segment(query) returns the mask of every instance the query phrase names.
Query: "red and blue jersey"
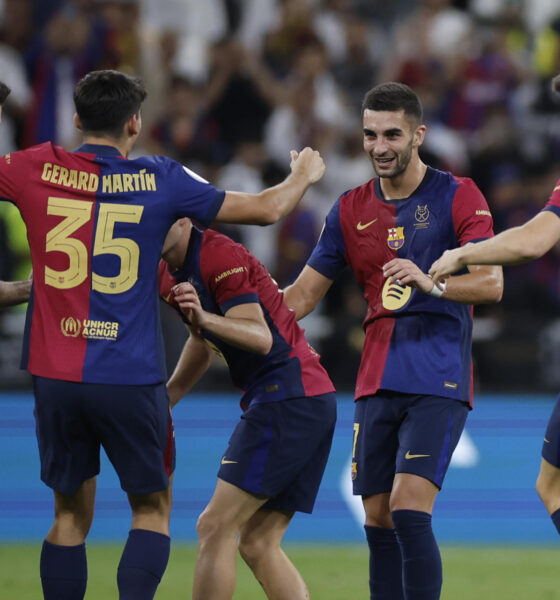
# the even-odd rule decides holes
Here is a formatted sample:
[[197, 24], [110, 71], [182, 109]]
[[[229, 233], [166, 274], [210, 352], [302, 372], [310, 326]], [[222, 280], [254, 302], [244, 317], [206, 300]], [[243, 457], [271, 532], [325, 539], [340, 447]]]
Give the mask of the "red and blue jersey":
[[163, 241], [171, 225], [181, 216], [189, 216], [206, 226], [212, 222], [220, 208], [225, 195], [178, 163], [164, 157], [144, 157], [127, 161], [114, 146], [85, 145], [72, 153], [48, 143], [0, 158], [0, 199], [12, 201], [19, 209], [26, 224], [33, 265], [33, 292], [28, 308], [21, 366], [38, 376], [78, 382], [141, 385], [165, 381], [166, 373], [159, 315], [157, 272]]
[[560, 180], [558, 180], [548, 201], [544, 208], [541, 210], [545, 210], [553, 212], [560, 218]]
[[222, 316], [231, 308], [239, 304], [259, 303], [273, 337], [272, 347], [268, 354], [263, 356], [234, 347], [207, 331], [202, 331], [203, 338], [226, 360], [233, 383], [244, 391], [240, 406], [245, 410], [251, 402], [267, 402], [307, 396], [313, 396], [333, 392], [334, 388], [315, 351], [306, 341], [304, 333], [295, 320], [295, 313], [288, 308], [277, 285], [261, 263], [246, 249], [223, 234], [210, 230], [202, 232], [193, 227], [184, 264], [180, 270], [174, 270], [162, 260], [159, 267], [160, 296], [178, 310], [172, 298], [171, 288], [178, 282], [188, 281], [195, 287], [204, 310]]
[[367, 300], [368, 310], [363, 324], [366, 335], [355, 393], [356, 398], [373, 394], [380, 388], [405, 393], [437, 395], [472, 403], [472, 307], [425, 294], [408, 286], [391, 283], [383, 275], [382, 266], [396, 257], [409, 259], [425, 272], [445, 250], [493, 236], [492, 217], [484, 197], [471, 179], [457, 177], [429, 167], [423, 181], [409, 198], [396, 200], [384, 200], [378, 177], [342, 195], [328, 214], [320, 239], [308, 262], [309, 266], [333, 280], [345, 266], [349, 265]]

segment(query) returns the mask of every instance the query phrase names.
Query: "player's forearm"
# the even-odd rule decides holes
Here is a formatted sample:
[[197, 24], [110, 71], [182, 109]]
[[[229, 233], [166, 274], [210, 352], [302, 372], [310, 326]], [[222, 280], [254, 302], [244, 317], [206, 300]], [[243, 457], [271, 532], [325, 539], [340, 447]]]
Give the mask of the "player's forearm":
[[215, 335], [228, 344], [244, 350], [258, 354], [265, 355], [269, 352], [272, 346], [272, 335], [269, 328], [264, 321], [224, 316], [218, 315], [211, 313], [205, 313], [204, 322], [200, 324], [203, 329]]
[[550, 248], [543, 240], [531, 238], [525, 235], [521, 227], [516, 227], [501, 233], [493, 238], [480, 242], [467, 244], [460, 249], [460, 261], [465, 265], [471, 265], [475, 264], [488, 265], [498, 264], [503, 265], [513, 265], [528, 262], [541, 256]]
[[313, 302], [311, 298], [306, 295], [301, 285], [296, 283], [286, 287], [283, 291], [284, 301], [289, 308], [295, 312], [296, 320], [299, 320], [307, 315], [314, 309], [316, 304]]
[[25, 302], [29, 299], [31, 291], [31, 280], [22, 280], [24, 281], [5, 282], [0, 280], [0, 306], [5, 307], [16, 305]]
[[212, 361], [213, 357], [211, 350], [206, 346], [205, 342], [191, 336], [185, 344], [175, 368], [167, 383], [167, 389], [171, 407], [175, 406], [192, 388], [200, 379], [208, 369]]
[[495, 303], [500, 301], [503, 293], [503, 273], [501, 267], [495, 266], [485, 266], [483, 267], [471, 267], [474, 269], [467, 274], [450, 277], [446, 279], [446, 288], [443, 296], [445, 299], [464, 304], [473, 304]]

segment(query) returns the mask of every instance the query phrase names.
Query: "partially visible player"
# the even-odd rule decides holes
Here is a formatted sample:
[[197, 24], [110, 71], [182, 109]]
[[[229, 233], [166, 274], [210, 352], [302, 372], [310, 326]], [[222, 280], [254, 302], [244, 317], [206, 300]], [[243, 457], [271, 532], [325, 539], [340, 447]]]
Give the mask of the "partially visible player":
[[235, 586], [237, 548], [268, 596], [276, 600], [304, 600], [310, 596], [302, 577], [281, 548], [281, 541], [295, 511], [311, 512], [329, 454], [336, 417], [334, 389], [315, 352], [308, 344], [292, 313], [284, 303], [282, 294], [261, 263], [243, 247], [222, 234], [209, 230], [203, 232], [193, 227], [189, 219], [182, 219], [172, 227], [165, 242], [163, 256], [168, 263], [161, 261], [159, 273], [160, 295], [181, 311], [193, 334], [188, 339], [167, 387], [172, 407], [186, 394], [204, 373], [216, 351], [226, 360], [234, 384], [243, 390], [241, 405], [244, 412], [230, 439], [219, 468], [216, 490], [197, 523], [199, 543], [194, 578], [193, 600], [224, 600], [232, 598]]
[[309, 149], [292, 153], [291, 174], [281, 183], [256, 195], [221, 191], [173, 160], [160, 156], [126, 159], [141, 131], [141, 105], [147, 93], [139, 80], [116, 71], [93, 71], [78, 82], [74, 90], [75, 124], [84, 133], [84, 144], [74, 152], [46, 143], [0, 158], [0, 199], [12, 201], [19, 209], [26, 224], [32, 259], [34, 283], [27, 314], [22, 366], [32, 372], [42, 480], [54, 490], [55, 519], [43, 545], [40, 569], [45, 600], [81, 600], [85, 593], [87, 577], [85, 542], [93, 518], [100, 445], [104, 447], [128, 496], [132, 512], [131, 530], [117, 571], [120, 600], [151, 600], [166, 567], [170, 549], [169, 522], [175, 451], [173, 431], [165, 385], [166, 375], [159, 315], [157, 270], [163, 242], [170, 227], [181, 216], [190, 216], [206, 227], [214, 220], [267, 224], [279, 219], [296, 205], [308, 186], [321, 177], [325, 167], [319, 154]]
[[[28, 300], [31, 292], [31, 279], [26, 280], [9, 282], [4, 281], [0, 281], [0, 308], [11, 306], [25, 302]], [[4, 82], [0, 81], [0, 122], [1, 122], [3, 106], [11, 91], [9, 87]]]
[[[444, 283], [452, 273], [459, 271], [472, 264], [488, 264], [511, 265], [521, 264], [540, 258], [560, 241], [560, 179], [554, 188], [546, 206], [534, 217], [523, 225], [506, 230], [489, 240], [446, 251], [430, 268], [430, 274], [436, 283]], [[559, 533], [560, 533], [560, 397], [554, 408], [548, 424], [543, 443], [541, 465], [536, 484], [537, 491]], [[552, 82], [553, 90], [560, 94], [560, 76], [556, 76]]]
[[442, 250], [493, 236], [492, 220], [486, 201], [472, 180], [431, 168], [420, 159], [419, 150], [426, 132], [419, 98], [407, 85], [387, 82], [372, 89], [365, 96], [362, 108], [364, 148], [378, 177], [341, 195], [328, 215], [319, 242], [296, 282], [285, 290], [285, 300], [300, 319], [312, 310], [327, 292], [337, 275], [349, 265], [362, 289], [369, 308], [363, 324], [366, 336], [356, 387], [352, 475], [355, 494], [361, 494], [366, 515], [365, 531], [370, 550], [370, 598], [398, 600], [437, 600], [442, 584], [441, 556], [432, 529], [432, 511], [454, 449], [460, 438], [472, 400], [472, 363], [471, 358], [472, 304], [498, 301], [503, 290], [501, 268], [472, 266], [469, 272], [448, 280], [445, 286], [435, 286], [426, 271]]

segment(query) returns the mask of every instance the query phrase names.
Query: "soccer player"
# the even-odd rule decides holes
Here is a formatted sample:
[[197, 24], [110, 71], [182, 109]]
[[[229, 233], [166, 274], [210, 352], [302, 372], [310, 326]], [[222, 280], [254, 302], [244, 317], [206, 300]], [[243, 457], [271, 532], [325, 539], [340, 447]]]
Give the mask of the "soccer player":
[[310, 596], [301, 576], [281, 548], [281, 541], [295, 511], [311, 513], [330, 450], [336, 417], [334, 388], [315, 351], [308, 345], [292, 311], [284, 304], [282, 294], [261, 263], [246, 249], [222, 234], [209, 230], [203, 232], [192, 226], [190, 219], [181, 219], [172, 227], [165, 242], [163, 256], [168, 263], [161, 261], [159, 273], [160, 295], [182, 312], [191, 332], [167, 387], [172, 407], [184, 396], [204, 373], [216, 352], [226, 360], [233, 383], [244, 391], [240, 404], [244, 412], [230, 439], [220, 465], [215, 493], [197, 522], [198, 552], [194, 577], [193, 600], [224, 600], [232, 598], [234, 592], [238, 538], [240, 552], [269, 598], [277, 600], [304, 600]]
[[[28, 300], [31, 290], [31, 279], [26, 280], [9, 282], [0, 281], [0, 308], [11, 306], [25, 302]], [[11, 91], [9, 87], [4, 82], [0, 81], [0, 121], [1, 123], [2, 112], [2, 108]]]
[[[450, 275], [472, 264], [488, 264], [511, 265], [522, 264], [541, 257], [560, 241], [560, 179], [556, 185], [545, 207], [534, 217], [523, 225], [506, 230], [489, 240], [475, 244], [468, 244], [460, 248], [445, 251], [441, 257], [433, 263], [429, 272], [435, 282], [444, 284]], [[556, 528], [560, 534], [560, 397], [554, 408], [547, 427], [542, 448], [542, 460], [536, 484], [537, 492], [549, 513]], [[553, 90], [560, 94], [560, 76], [556, 76], [552, 81]]]
[[468, 273], [446, 280], [445, 285], [435, 286], [426, 271], [442, 250], [493, 236], [492, 219], [486, 201], [472, 180], [430, 168], [418, 157], [426, 132], [419, 98], [408, 86], [392, 82], [373, 87], [365, 96], [362, 107], [364, 147], [377, 177], [341, 195], [327, 216], [323, 232], [306, 266], [294, 283], [285, 290], [285, 300], [300, 319], [312, 310], [326, 293], [339, 272], [349, 264], [369, 306], [364, 322], [366, 336], [356, 386], [352, 473], [354, 493], [362, 496], [366, 515], [365, 530], [370, 550], [370, 598], [381, 599], [434, 600], [440, 596], [442, 581], [441, 559], [431, 525], [433, 505], [466, 420], [472, 400], [471, 345], [473, 304], [500, 300], [503, 286], [501, 268], [472, 266]]
[[309, 185], [321, 177], [325, 167], [320, 156], [309, 148], [292, 154], [291, 174], [280, 184], [255, 195], [220, 191], [181, 165], [165, 157], [144, 157], [126, 160], [141, 130], [141, 105], [147, 93], [139, 80], [116, 71], [93, 71], [78, 82], [74, 90], [75, 124], [84, 133], [84, 144], [73, 153], [46, 143], [0, 158], [0, 199], [10, 200], [19, 208], [27, 227], [35, 279], [27, 314], [22, 363], [33, 375], [36, 423], [42, 479], [54, 491], [55, 515], [41, 552], [41, 577], [45, 599], [83, 599], [88, 571], [84, 543], [93, 518], [96, 478], [99, 471], [99, 448], [102, 444], [117, 473], [132, 508], [132, 526], [117, 572], [120, 600], [151, 600], [168, 561], [171, 482], [175, 456], [172, 426], [165, 386], [166, 377], [159, 317], [157, 270], [163, 242], [171, 225], [181, 216], [190, 216], [206, 227], [214, 220], [265, 224], [276, 221], [293, 208]]

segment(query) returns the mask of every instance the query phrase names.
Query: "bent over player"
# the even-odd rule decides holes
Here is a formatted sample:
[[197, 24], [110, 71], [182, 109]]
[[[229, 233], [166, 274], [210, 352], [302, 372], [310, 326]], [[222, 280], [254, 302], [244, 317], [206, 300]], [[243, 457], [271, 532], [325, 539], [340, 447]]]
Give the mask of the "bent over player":
[[330, 450], [336, 417], [334, 389], [315, 352], [308, 344], [291, 311], [284, 304], [282, 294], [263, 266], [243, 247], [222, 234], [209, 230], [202, 232], [192, 226], [189, 219], [181, 219], [170, 231], [165, 243], [163, 256], [169, 265], [162, 261], [159, 269], [160, 295], [173, 305], [180, 307], [192, 333], [188, 339], [167, 387], [171, 405], [176, 404], [204, 373], [216, 349], [227, 362], [233, 383], [244, 390], [241, 402], [244, 413], [233, 433], [221, 462], [215, 493], [196, 524], [199, 541], [192, 600], [224, 600], [232, 598], [234, 592], [238, 536], [240, 553], [262, 586], [268, 598], [276, 600], [303, 600], [309, 597], [304, 580], [281, 548], [281, 541], [295, 511], [311, 512]]
[[[545, 207], [533, 218], [523, 225], [502, 232], [490, 240], [447, 251], [430, 267], [430, 273], [436, 282], [446, 283], [449, 275], [471, 264], [489, 264], [512, 265], [525, 263], [541, 257], [560, 241], [560, 179], [556, 185]], [[542, 448], [542, 460], [536, 486], [537, 491], [559, 533], [560, 533], [560, 399], [558, 399], [548, 423]], [[555, 92], [560, 93], [560, 75], [553, 79], [552, 85]]]
[[462, 431], [472, 399], [471, 351], [472, 304], [500, 300], [503, 286], [500, 267], [472, 267], [469, 272], [448, 280], [445, 286], [436, 286], [426, 273], [432, 261], [442, 250], [493, 236], [492, 219], [485, 199], [471, 179], [460, 178], [425, 165], [417, 154], [425, 135], [420, 100], [409, 87], [398, 83], [385, 83], [370, 90], [363, 100], [363, 144], [377, 177], [341, 196], [328, 214], [324, 230], [308, 262], [293, 285], [285, 289], [285, 301], [301, 318], [314, 309], [340, 271], [349, 264], [369, 306], [363, 325], [366, 335], [356, 387], [352, 474], [354, 493], [362, 496], [366, 515], [365, 530], [370, 550], [370, 590], [372, 599], [436, 600], [440, 595], [442, 580], [441, 558], [431, 525], [433, 505]]
[[171, 481], [175, 457], [172, 424], [164, 382], [166, 378], [159, 315], [157, 272], [163, 242], [171, 225], [181, 216], [191, 216], [205, 226], [215, 220], [266, 224], [278, 219], [294, 207], [308, 186], [322, 175], [324, 167], [321, 157], [309, 148], [292, 155], [292, 173], [277, 186], [255, 195], [220, 191], [178, 163], [162, 156], [126, 160], [141, 130], [141, 104], [147, 94], [139, 80], [115, 71], [95, 71], [85, 76], [75, 87], [76, 126], [84, 132], [84, 144], [74, 152], [46, 143], [0, 158], [0, 198], [12, 201], [19, 209], [26, 224], [31, 251], [34, 282], [27, 315], [22, 364], [33, 374], [36, 426], [41, 464], [41, 479], [54, 490], [55, 518], [42, 548], [40, 569], [44, 596], [47, 600], [78, 600], [84, 597], [87, 575], [85, 540], [93, 518], [96, 480], [99, 469], [99, 450], [102, 445], [116, 470], [132, 508], [132, 527], [117, 571], [120, 600], [152, 599], [168, 561]]

